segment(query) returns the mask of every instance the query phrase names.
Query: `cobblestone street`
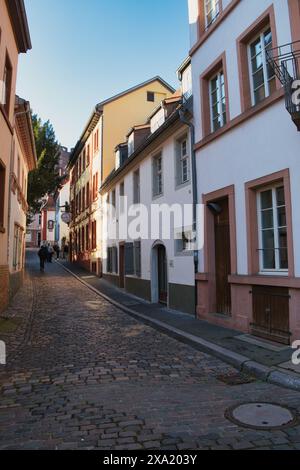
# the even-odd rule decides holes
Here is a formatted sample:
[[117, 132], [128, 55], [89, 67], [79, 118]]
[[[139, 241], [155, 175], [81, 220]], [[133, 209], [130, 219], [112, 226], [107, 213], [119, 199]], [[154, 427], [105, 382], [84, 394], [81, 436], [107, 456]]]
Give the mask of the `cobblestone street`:
[[47, 265], [45, 274], [40, 274], [36, 252], [29, 252], [27, 278], [24, 286], [5, 315], [21, 322], [15, 333], [0, 333], [0, 338], [6, 342], [8, 351], [7, 366], [0, 366], [0, 449], [75, 449], [79, 448], [98, 449], [179, 449], [300, 449], [300, 426], [273, 431], [257, 431], [236, 426], [224, 417], [225, 410], [233, 405], [248, 401], [267, 401], [287, 405], [300, 411], [300, 393], [257, 381], [233, 386], [227, 385], [217, 378], [221, 375], [235, 373], [234, 369], [217, 359], [197, 351], [138, 322], [99, 297], [56, 264]]

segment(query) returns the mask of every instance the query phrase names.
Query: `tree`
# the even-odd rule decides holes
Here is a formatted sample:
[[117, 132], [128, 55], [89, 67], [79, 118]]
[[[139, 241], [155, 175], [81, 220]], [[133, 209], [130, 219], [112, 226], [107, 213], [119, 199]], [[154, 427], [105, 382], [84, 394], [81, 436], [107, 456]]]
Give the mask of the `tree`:
[[49, 120], [43, 123], [41, 119], [36, 114], [32, 114], [32, 119], [37, 155], [37, 168], [31, 172], [30, 172], [28, 180], [28, 194], [29, 214], [32, 215], [40, 211], [42, 203], [42, 198], [46, 195], [52, 193], [57, 187], [60, 180], [57, 168], [59, 153], [58, 155], [59, 145], [57, 141], [53, 127]]

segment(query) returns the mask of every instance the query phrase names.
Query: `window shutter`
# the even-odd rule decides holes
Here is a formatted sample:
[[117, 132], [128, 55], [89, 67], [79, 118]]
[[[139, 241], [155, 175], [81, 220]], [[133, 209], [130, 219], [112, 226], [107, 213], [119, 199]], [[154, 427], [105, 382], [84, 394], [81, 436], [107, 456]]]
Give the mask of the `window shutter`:
[[134, 268], [133, 247], [133, 243], [126, 243], [125, 246], [125, 274], [128, 275], [133, 275], [134, 273]]
[[135, 274], [137, 277], [141, 277], [141, 241], [136, 241], [134, 244], [134, 254], [135, 270]]
[[117, 247], [113, 247], [113, 256], [114, 268], [114, 272], [117, 273], [118, 273], [118, 252]]

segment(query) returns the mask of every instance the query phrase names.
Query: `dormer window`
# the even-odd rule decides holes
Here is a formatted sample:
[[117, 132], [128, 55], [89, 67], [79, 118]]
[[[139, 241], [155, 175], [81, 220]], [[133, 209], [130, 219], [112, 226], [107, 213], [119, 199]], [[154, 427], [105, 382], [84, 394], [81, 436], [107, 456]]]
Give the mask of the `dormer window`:
[[220, 0], [204, 0], [205, 16], [205, 25], [206, 29], [209, 28], [212, 23], [216, 20], [219, 15], [220, 11]]
[[155, 94], [156, 93], [149, 91], [147, 93], [147, 101], [150, 102], [155, 102]]

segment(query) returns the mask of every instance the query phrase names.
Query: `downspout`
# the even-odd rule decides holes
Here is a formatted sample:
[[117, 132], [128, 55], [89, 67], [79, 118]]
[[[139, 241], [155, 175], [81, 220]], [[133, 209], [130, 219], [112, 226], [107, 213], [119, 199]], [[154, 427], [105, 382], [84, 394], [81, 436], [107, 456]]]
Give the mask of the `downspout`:
[[[192, 177], [192, 184], [193, 206], [193, 232], [197, 235], [197, 205], [198, 201], [197, 178], [196, 153], [194, 149], [195, 141], [195, 128], [193, 123], [189, 120], [185, 118], [185, 109], [183, 106], [179, 111], [180, 121], [186, 125], [190, 128], [190, 139], [191, 155]], [[197, 318], [197, 308], [198, 302], [197, 287], [196, 274], [198, 273], [199, 259], [199, 255], [198, 250], [195, 249], [193, 253], [194, 263], [195, 285], [195, 318]]]

